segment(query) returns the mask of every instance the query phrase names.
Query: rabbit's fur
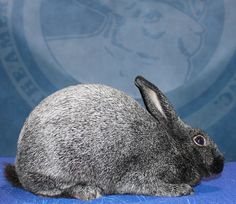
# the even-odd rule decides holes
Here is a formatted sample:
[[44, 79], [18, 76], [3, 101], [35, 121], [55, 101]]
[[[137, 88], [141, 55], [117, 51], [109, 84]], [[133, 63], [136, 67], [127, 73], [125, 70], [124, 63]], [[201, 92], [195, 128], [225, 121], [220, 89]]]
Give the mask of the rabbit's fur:
[[[202, 177], [210, 176], [221, 172], [223, 168], [224, 158], [212, 140], [202, 130], [193, 128], [185, 124], [176, 114], [172, 106], [162, 92], [155, 86], [139, 75], [135, 80], [135, 84], [139, 88], [147, 110], [142, 107], [131, 97], [120, 91], [107, 86], [94, 84], [71, 86], [56, 92], [45, 99], [32, 111], [22, 128], [18, 142], [15, 170], [14, 166], [6, 168], [6, 175], [10, 179], [12, 173], [17, 175], [19, 181], [24, 188], [36, 194], [47, 196], [66, 196], [84, 199], [93, 199], [105, 194], [136, 194], [166, 196], [177, 196], [189, 194], [193, 192], [192, 186], [198, 183]], [[205, 139], [205, 144], [201, 147], [192, 140], [195, 135], [202, 135]]]

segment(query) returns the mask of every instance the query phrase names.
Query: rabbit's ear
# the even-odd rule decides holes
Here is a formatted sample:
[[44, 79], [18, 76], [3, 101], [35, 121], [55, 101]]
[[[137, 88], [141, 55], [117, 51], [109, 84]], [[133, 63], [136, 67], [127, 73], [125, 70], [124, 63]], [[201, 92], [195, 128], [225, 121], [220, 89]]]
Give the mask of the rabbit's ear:
[[143, 99], [145, 105], [150, 114], [153, 115], [158, 121], [160, 118], [164, 118], [171, 126], [174, 119], [175, 121], [177, 118], [175, 111], [171, 104], [168, 101], [167, 97], [153, 84], [145, 79], [141, 76], [137, 76], [135, 79], [135, 84], [139, 89]]

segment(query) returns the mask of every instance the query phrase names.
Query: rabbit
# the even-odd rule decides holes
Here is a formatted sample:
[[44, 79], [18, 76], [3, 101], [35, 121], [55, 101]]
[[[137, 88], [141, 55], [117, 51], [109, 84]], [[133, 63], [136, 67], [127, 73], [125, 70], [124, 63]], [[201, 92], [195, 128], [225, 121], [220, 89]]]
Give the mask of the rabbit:
[[193, 194], [193, 186], [198, 184], [202, 178], [221, 173], [224, 166], [224, 157], [216, 145], [203, 130], [192, 127], [179, 118], [173, 107], [164, 94], [153, 84], [141, 76], [137, 76], [134, 81], [142, 96], [146, 109], [134, 99], [121, 91], [105, 85], [97, 84], [83, 84], [67, 87], [56, 92], [44, 99], [40, 104], [35, 107], [26, 120], [18, 138], [16, 161], [15, 165], [7, 164], [5, 168], [5, 175], [14, 185], [19, 186], [37, 195], [53, 197], [68, 197], [86, 200], [98, 198], [103, 195], [116, 194], [137, 194], [157, 196], [179, 196]]

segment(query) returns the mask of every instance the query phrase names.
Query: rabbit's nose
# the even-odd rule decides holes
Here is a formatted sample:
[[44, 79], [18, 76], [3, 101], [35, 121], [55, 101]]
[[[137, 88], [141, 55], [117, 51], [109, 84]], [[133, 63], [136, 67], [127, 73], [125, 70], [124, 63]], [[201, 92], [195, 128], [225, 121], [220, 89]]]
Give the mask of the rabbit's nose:
[[211, 171], [216, 174], [221, 173], [223, 171], [224, 165], [224, 157], [221, 155], [220, 155], [215, 158], [211, 167], [213, 167], [210, 169], [212, 169]]

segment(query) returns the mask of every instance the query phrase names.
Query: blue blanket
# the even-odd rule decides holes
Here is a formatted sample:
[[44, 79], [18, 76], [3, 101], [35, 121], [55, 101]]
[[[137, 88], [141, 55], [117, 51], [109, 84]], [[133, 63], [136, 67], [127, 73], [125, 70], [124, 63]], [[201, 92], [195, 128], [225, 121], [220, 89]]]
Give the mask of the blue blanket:
[[98, 199], [90, 201], [82, 201], [77, 199], [55, 198], [49, 198], [37, 196], [31, 193], [19, 188], [14, 187], [4, 178], [3, 173], [3, 169], [4, 163], [14, 163], [14, 159], [10, 158], [2, 157], [0, 160], [0, 203], [3, 204], [47, 204], [51, 203], [56, 204], [79, 204], [83, 203], [94, 204], [109, 204], [113, 203], [128, 204], [139, 204], [143, 203], [148, 204], [210, 204], [236, 204], [236, 162], [226, 163], [223, 173], [220, 176], [202, 181], [199, 185], [194, 188], [195, 193], [193, 195], [180, 197], [156, 197], [152, 196], [132, 195], [114, 195], [104, 196]]

